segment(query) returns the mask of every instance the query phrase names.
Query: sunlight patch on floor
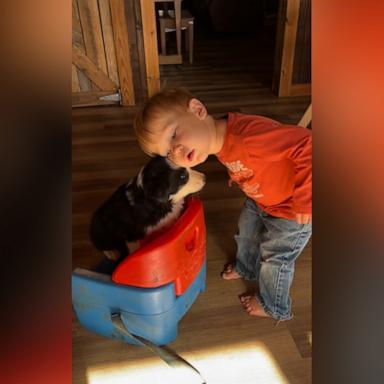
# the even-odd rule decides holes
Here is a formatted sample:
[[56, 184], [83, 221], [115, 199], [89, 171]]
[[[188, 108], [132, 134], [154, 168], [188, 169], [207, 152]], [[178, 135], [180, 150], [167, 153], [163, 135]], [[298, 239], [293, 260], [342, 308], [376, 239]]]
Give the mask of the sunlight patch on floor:
[[[206, 349], [200, 352], [191, 352], [183, 353], [182, 356], [197, 368], [208, 384], [253, 384], [259, 382], [265, 384], [289, 384], [267, 348], [261, 343], [240, 343], [225, 346]], [[148, 359], [129, 361], [123, 363], [93, 367], [89, 367], [87, 371], [88, 384], [119, 384], [123, 383], [142, 384], [197, 384], [203, 382], [195, 372], [183, 367], [175, 369], [170, 367], [157, 357]]]

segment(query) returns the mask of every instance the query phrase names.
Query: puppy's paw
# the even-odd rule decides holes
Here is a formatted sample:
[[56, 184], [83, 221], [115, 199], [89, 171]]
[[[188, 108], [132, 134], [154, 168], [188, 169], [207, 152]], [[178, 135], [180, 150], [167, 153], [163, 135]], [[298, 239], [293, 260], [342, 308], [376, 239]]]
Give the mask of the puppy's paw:
[[107, 250], [103, 251], [103, 253], [107, 258], [113, 261], [117, 261], [119, 259], [120, 255], [118, 251], [114, 250]]

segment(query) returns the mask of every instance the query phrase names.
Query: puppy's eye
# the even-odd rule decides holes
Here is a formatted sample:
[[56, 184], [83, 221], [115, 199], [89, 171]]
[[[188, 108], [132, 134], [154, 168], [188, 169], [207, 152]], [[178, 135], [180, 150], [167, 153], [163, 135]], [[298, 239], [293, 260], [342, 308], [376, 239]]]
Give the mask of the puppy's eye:
[[185, 173], [181, 173], [180, 175], [180, 179], [185, 180], [187, 176]]

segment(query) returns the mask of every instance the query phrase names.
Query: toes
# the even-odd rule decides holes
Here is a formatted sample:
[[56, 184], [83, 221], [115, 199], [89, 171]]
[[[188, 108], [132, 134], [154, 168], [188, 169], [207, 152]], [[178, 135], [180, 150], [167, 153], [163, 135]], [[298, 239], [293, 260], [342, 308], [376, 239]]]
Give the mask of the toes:
[[250, 306], [251, 304], [249, 300], [246, 300], [241, 303], [246, 307]]
[[234, 265], [231, 264], [230, 266], [226, 266], [224, 270], [221, 274], [221, 277], [226, 280], [240, 279], [241, 277], [235, 269]]
[[244, 296], [240, 296], [240, 300], [242, 303], [246, 303], [250, 301], [252, 297], [247, 295], [242, 295]]
[[242, 295], [244, 296], [240, 296], [240, 300], [243, 307], [246, 312], [250, 315], [260, 317], [270, 317], [264, 310], [260, 305], [254, 296], [246, 295]]
[[226, 280], [230, 280], [238, 278], [237, 274], [236, 274], [233, 272], [222, 272], [221, 276]]
[[256, 309], [252, 304], [248, 304], [244, 307], [248, 314], [256, 315], [258, 311], [257, 307]]
[[224, 269], [223, 274], [227, 274], [233, 272], [233, 268], [234, 268], [233, 264], [227, 264]]
[[248, 296], [242, 296], [240, 299], [241, 302], [245, 309], [250, 310], [258, 310], [259, 308], [259, 306], [255, 298], [255, 297], [246, 295]]

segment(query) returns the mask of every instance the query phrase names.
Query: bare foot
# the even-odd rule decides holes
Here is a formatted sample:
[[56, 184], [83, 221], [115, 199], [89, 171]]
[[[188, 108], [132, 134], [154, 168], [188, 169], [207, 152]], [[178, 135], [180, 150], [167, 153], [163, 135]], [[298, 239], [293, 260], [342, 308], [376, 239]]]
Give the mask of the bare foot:
[[228, 263], [225, 267], [223, 272], [221, 274], [222, 278], [226, 280], [240, 279], [241, 277], [235, 270], [235, 268], [233, 264], [232, 263]]
[[244, 308], [248, 313], [249, 314], [253, 316], [264, 317], [270, 317], [259, 304], [254, 296], [248, 295], [244, 295], [240, 297], [240, 300]]

